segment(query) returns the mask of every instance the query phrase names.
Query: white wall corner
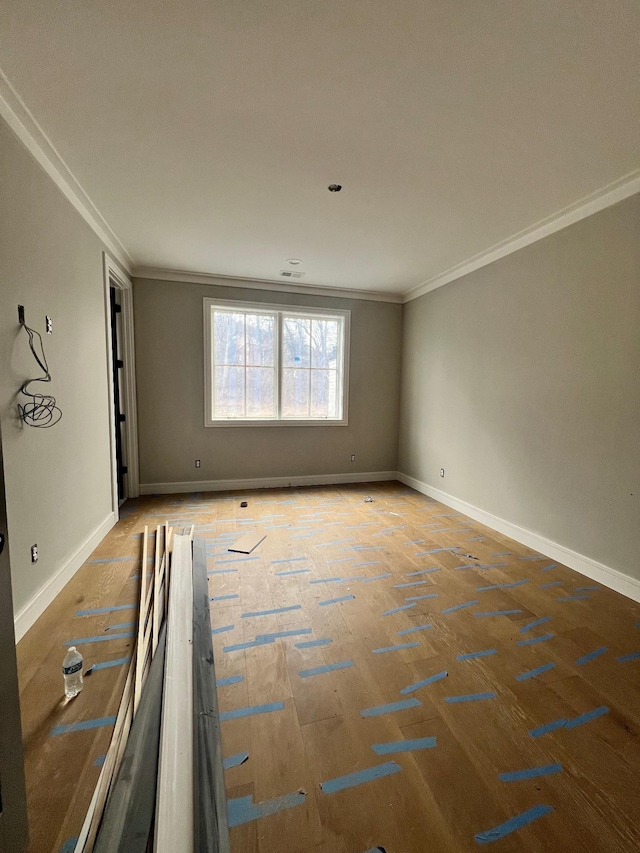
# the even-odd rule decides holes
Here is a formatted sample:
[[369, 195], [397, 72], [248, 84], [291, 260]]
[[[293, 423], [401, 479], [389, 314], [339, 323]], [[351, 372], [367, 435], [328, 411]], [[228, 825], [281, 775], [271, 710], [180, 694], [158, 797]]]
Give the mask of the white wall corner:
[[528, 547], [635, 601], [640, 603], [640, 581], [593, 559], [490, 513], [399, 471], [396, 478], [404, 484], [458, 511]]
[[117, 513], [110, 513], [107, 517], [76, 549], [61, 566], [17, 613], [14, 618], [15, 635], [16, 643], [22, 638], [71, 579], [117, 522], [118, 518]]
[[351, 484], [374, 482], [391, 481], [397, 479], [397, 473], [392, 471], [344, 474], [330, 474], [250, 479], [194, 481], [163, 483], [140, 483], [140, 495], [231, 491], [237, 491], [305, 486]]

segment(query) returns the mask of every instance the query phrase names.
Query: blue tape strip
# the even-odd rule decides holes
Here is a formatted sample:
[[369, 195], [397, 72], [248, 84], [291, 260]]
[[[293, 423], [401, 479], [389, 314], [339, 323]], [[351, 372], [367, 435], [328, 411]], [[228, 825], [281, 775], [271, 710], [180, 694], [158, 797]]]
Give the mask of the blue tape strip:
[[533, 678], [550, 670], [556, 668], [556, 664], [554, 662], [550, 662], [546, 664], [536, 668], [529, 671], [526, 671], [516, 676], [514, 680], [521, 682]]
[[133, 636], [133, 632], [129, 631], [128, 632], [116, 633], [108, 633], [96, 636], [73, 639], [65, 642], [64, 646], [76, 646], [84, 644], [126, 638]]
[[251, 796], [229, 799], [227, 803], [228, 823], [230, 828], [242, 825], [275, 813], [295, 807], [304, 803], [306, 795], [298, 792], [284, 795], [262, 803], [254, 804]]
[[302, 569], [298, 569], [286, 571], [278, 572], [275, 573], [275, 576], [280, 576], [293, 575], [303, 573], [310, 573], [312, 569], [304, 568]]
[[59, 853], [74, 853], [76, 848], [79, 837], [77, 836], [66, 839], [59, 851]]
[[416, 596], [410, 596], [406, 598], [406, 601], [417, 601], [431, 599], [439, 597], [439, 593], [430, 593], [432, 594], [427, 594]]
[[118, 562], [129, 561], [134, 561], [138, 559], [130, 556], [121, 556], [123, 557], [108, 558], [89, 560], [85, 562], [92, 564], [102, 564]]
[[102, 727], [107, 726], [114, 725], [116, 720], [116, 716], [107, 716], [109, 717], [98, 718], [57, 726], [51, 729], [50, 735], [55, 736]]
[[239, 674], [239, 675], [232, 676], [219, 679], [216, 679], [216, 687], [228, 686], [233, 684], [243, 682], [243, 675]]
[[509, 610], [503, 610], [484, 612], [478, 612], [474, 613], [474, 617], [491, 617], [505, 615], [510, 615], [522, 613], [522, 609], [511, 609]]
[[440, 571], [440, 567], [434, 567], [406, 573], [406, 576], [409, 577], [422, 575], [437, 572], [435, 571]]
[[224, 652], [226, 653], [234, 651], [243, 650], [260, 646], [270, 644], [275, 641], [268, 639], [264, 639], [251, 641], [222, 647]]
[[392, 573], [385, 573], [372, 577], [366, 578], [362, 583], [366, 583], [389, 577], [391, 577]]
[[415, 602], [414, 603], [406, 604], [383, 612], [383, 616], [391, 615], [402, 611], [410, 609], [416, 606]]
[[520, 628], [520, 632], [524, 633], [534, 628], [551, 620], [552, 616], [546, 616], [548, 617], [543, 617], [539, 619], [535, 620]]
[[403, 700], [396, 702], [365, 709], [360, 711], [360, 715], [363, 717], [371, 717], [378, 716], [397, 711], [420, 706], [421, 704], [419, 700], [413, 698], [411, 699]]
[[78, 616], [93, 615], [126, 610], [138, 608], [136, 604], [125, 604], [123, 605], [118, 605], [106, 607], [84, 610], [77, 611], [75, 615]]
[[409, 634], [420, 631], [425, 630], [432, 628], [432, 623], [426, 623], [421, 625], [415, 626], [405, 629], [400, 630], [396, 633], [400, 636], [408, 635]]
[[102, 754], [97, 756], [97, 757], [93, 763], [94, 766], [103, 766], [105, 762], [106, 758], [106, 754]]
[[343, 544], [348, 542], [353, 541], [354, 537], [350, 537], [345, 539], [339, 540], [335, 540], [331, 542], [324, 543], [320, 543], [315, 545], [316, 548], [328, 547]]
[[317, 531], [313, 531], [313, 532], [300, 533], [292, 535], [290, 538], [308, 538], [314, 535], [317, 535]]
[[448, 673], [447, 671], [443, 671], [425, 679], [401, 689], [400, 693], [404, 695], [414, 692], [423, 687], [447, 677]]
[[456, 570], [464, 570], [468, 569], [477, 568], [478, 564], [473, 563], [475, 564], [467, 564], [455, 567]]
[[618, 662], [625, 662], [635, 660], [640, 658], [640, 651], [636, 651], [638, 652], [629, 653], [619, 657], [617, 659]]
[[570, 595], [572, 596], [567, 596], [556, 598], [555, 601], [562, 602], [581, 600], [588, 600], [590, 597], [587, 595]]
[[237, 573], [238, 569], [224, 569], [222, 570], [212, 570], [207, 572], [207, 576], [214, 575], [224, 574], [231, 573]]
[[555, 635], [551, 633], [541, 636], [519, 641], [518, 640], [517, 645], [526, 646], [535, 644], [552, 639]]
[[381, 743], [372, 745], [372, 749], [379, 755], [384, 755], [407, 752], [417, 750], [433, 748], [437, 746], [436, 737], [425, 737], [423, 738], [394, 742]]
[[420, 581], [406, 582], [394, 585], [393, 589], [394, 588], [398, 589], [414, 587], [427, 584], [429, 582], [426, 580], [418, 580]]
[[352, 593], [351, 595], [347, 595], [332, 599], [322, 601], [318, 602], [319, 606], [323, 606], [350, 600], [356, 598]]
[[538, 805], [508, 820], [504, 823], [489, 830], [476, 834], [475, 839], [478, 844], [487, 844], [500, 839], [529, 824], [540, 817], [548, 814], [553, 811], [552, 807], [545, 805]]
[[381, 564], [381, 560], [370, 560], [372, 561], [367, 561], [355, 563], [354, 562], [353, 567], [358, 567]]
[[498, 552], [491, 555], [494, 558], [499, 557], [508, 556], [512, 554], [512, 552]]
[[470, 600], [472, 601], [465, 602], [451, 607], [445, 608], [441, 613], [446, 614], [453, 612], [479, 604], [478, 600]]
[[471, 537], [466, 540], [467, 541], [473, 541], [484, 540], [485, 537], [479, 536], [475, 536], [477, 537]]
[[595, 591], [600, 591], [601, 588], [597, 586], [587, 586], [583, 587], [575, 588], [574, 592]]
[[529, 731], [530, 736], [535, 738], [564, 727], [567, 725], [567, 718], [561, 718], [556, 720], [535, 728]]
[[601, 647], [576, 660], [575, 664], [580, 666], [585, 664], [590, 661], [604, 654], [608, 651], [607, 647]]
[[501, 773], [499, 775], [499, 779], [504, 782], [509, 782], [526, 780], [543, 776], [559, 773], [563, 771], [563, 765], [558, 763], [516, 771]]
[[416, 540], [409, 540], [403, 543], [406, 547], [406, 545], [417, 544], [421, 544], [426, 540], [422, 539], [418, 539]]
[[230, 600], [239, 598], [239, 594], [226, 594], [228, 595], [215, 596], [210, 598], [210, 601], [219, 601]]
[[611, 710], [606, 706], [601, 706], [591, 711], [587, 712], [567, 721], [565, 725], [567, 729], [572, 729], [583, 724], [591, 721], [601, 716], [608, 714]]
[[332, 560], [327, 562], [327, 565], [332, 565], [337, 563], [348, 562], [352, 561], [353, 557], [347, 557], [343, 558], [340, 558]]
[[346, 583], [360, 581], [365, 579], [367, 577], [364, 575], [360, 575], [358, 576], [353, 576], [349, 577], [341, 578], [336, 582], [340, 583]]
[[497, 649], [493, 648], [476, 652], [457, 655], [457, 660], [461, 661], [473, 659], [492, 655], [497, 654]]
[[259, 560], [261, 556], [257, 555], [253, 555], [255, 556], [250, 556], [229, 558], [222, 560], [215, 561], [220, 564], [230, 563], [235, 562], [246, 561]]
[[317, 667], [305, 670], [299, 672], [300, 677], [305, 678], [327, 673], [332, 671], [344, 669], [354, 666], [354, 663], [351, 659], [346, 661], [338, 662]]
[[457, 696], [445, 697], [444, 701], [451, 704], [497, 698], [497, 694], [494, 692], [482, 692], [482, 693], [462, 695]]
[[350, 546], [352, 550], [362, 551], [365, 550], [385, 550], [385, 546], [372, 546], [357, 545], [353, 546]]
[[276, 639], [280, 638], [303, 635], [307, 635], [312, 633], [312, 628], [301, 628], [299, 629], [294, 629], [277, 632], [262, 634], [256, 636], [256, 641], [259, 641], [261, 644], [274, 642]]
[[211, 630], [212, 635], [217, 634], [228, 632], [234, 628], [234, 625], [228, 625], [226, 626], [222, 626]]
[[522, 561], [539, 561], [547, 559], [549, 559], [543, 555], [533, 555], [531, 556], [520, 556], [518, 559]]
[[219, 716], [220, 721], [224, 721], [232, 719], [236, 719], [266, 713], [284, 710], [284, 702], [273, 703], [246, 707], [230, 711], [221, 712]]
[[374, 780], [394, 774], [401, 771], [402, 767], [395, 762], [391, 761], [377, 766], [358, 771], [320, 783], [321, 790], [326, 794], [330, 794]]
[[301, 649], [327, 645], [333, 642], [331, 638], [323, 638], [321, 639], [311, 640], [298, 643], [295, 644], [295, 647]]
[[417, 557], [424, 556], [436, 553], [445, 552], [452, 552], [460, 549], [458, 545], [453, 547], [442, 547], [416, 553], [415, 556]]
[[328, 578], [324, 578], [314, 579], [308, 582], [311, 584], [315, 584], [335, 582], [338, 582], [342, 579], [339, 577], [332, 577]]
[[123, 665], [129, 662], [132, 659], [129, 657], [123, 657], [123, 658], [106, 661], [95, 663], [91, 666], [91, 670], [99, 670], [113, 667]]
[[563, 585], [563, 581], [558, 580], [558, 581], [551, 582], [539, 585], [539, 588], [542, 589], [557, 587], [558, 586]]
[[541, 572], [546, 572], [551, 570], [557, 567], [559, 565], [556, 563], [552, 563], [540, 569]]
[[303, 609], [301, 604], [297, 604], [269, 610], [244, 613], [242, 614], [241, 618], [248, 618], [260, 616], [271, 615]]
[[529, 582], [529, 579], [524, 579], [519, 581], [508, 583], [496, 584], [483, 587], [479, 588], [476, 588], [476, 591], [487, 591], [495, 589], [503, 589], [514, 588], [520, 586]]
[[119, 631], [123, 629], [133, 628], [135, 624], [134, 622], [127, 622], [125, 623], [119, 623], [107, 626], [104, 631]]
[[501, 562], [503, 563], [487, 564], [477, 564], [477, 568], [479, 568], [485, 570], [491, 569], [493, 568], [504, 567], [508, 566], [508, 563], [507, 563]]
[[249, 755], [247, 752], [241, 752], [223, 759], [223, 769], [229, 769], [240, 765], [249, 759]]
[[378, 654], [410, 648], [414, 648], [419, 646], [419, 642], [411, 642], [407, 643], [401, 644], [375, 649], [373, 651], [374, 654]]

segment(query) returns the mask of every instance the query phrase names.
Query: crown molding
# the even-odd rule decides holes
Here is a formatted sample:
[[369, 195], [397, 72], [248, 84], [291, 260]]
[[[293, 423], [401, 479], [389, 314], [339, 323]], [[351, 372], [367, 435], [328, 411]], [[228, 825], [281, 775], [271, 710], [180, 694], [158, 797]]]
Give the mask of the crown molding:
[[133, 271], [133, 278], [158, 280], [243, 288], [329, 297], [395, 303], [403, 303], [403, 296], [399, 293], [381, 292], [325, 286], [295, 284], [267, 279], [251, 278], [161, 268], [145, 267], [135, 267]]
[[133, 258], [115, 234], [66, 164], [63, 159], [9, 81], [4, 72], [0, 68], [0, 115], [47, 174], [101, 240], [118, 262], [129, 272], [133, 264]]
[[534, 224], [501, 242], [440, 274], [404, 292], [402, 301], [406, 303], [449, 283], [523, 248], [640, 192], [640, 169], [629, 174]]

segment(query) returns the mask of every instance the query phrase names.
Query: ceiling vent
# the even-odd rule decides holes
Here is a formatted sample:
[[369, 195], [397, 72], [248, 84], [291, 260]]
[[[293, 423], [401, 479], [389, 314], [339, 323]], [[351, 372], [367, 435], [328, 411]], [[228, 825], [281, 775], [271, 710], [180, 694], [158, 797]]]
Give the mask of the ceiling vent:
[[279, 276], [292, 279], [301, 279], [305, 274], [304, 272], [288, 270], [281, 270]]

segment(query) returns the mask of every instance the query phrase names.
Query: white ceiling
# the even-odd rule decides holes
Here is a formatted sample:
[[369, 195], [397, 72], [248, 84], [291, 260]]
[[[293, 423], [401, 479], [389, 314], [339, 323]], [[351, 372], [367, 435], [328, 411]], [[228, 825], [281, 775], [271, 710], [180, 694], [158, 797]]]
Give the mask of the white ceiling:
[[[640, 4], [634, 0], [303, 0], [3, 0], [0, 25], [0, 66], [53, 145], [137, 265], [275, 280], [289, 257], [303, 258], [304, 284], [400, 293], [422, 284], [640, 168]], [[333, 181], [344, 185], [341, 193], [327, 192]]]

